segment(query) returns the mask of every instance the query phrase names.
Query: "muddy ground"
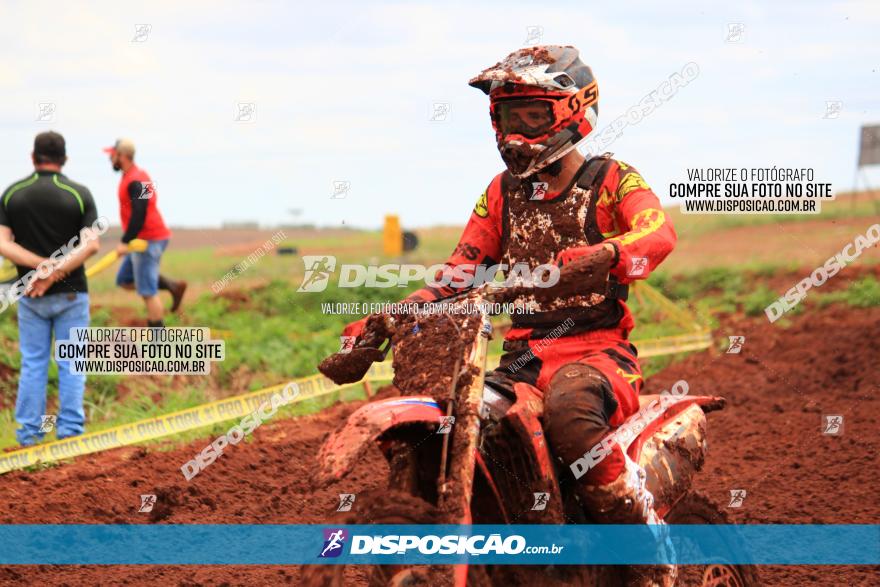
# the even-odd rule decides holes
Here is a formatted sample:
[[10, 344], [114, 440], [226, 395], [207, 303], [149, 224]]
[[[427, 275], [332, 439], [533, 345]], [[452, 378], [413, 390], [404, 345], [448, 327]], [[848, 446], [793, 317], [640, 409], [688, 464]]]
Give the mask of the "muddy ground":
[[[729, 318], [715, 336], [745, 335], [742, 354], [693, 353], [649, 380], [646, 392], [657, 393], [679, 379], [687, 379], [692, 393], [720, 394], [730, 399], [727, 409], [709, 416], [710, 451], [705, 469], [697, 478], [697, 488], [726, 506], [732, 488], [748, 491], [742, 507], [727, 509], [737, 523], [879, 523], [880, 501], [877, 497], [876, 472], [880, 463], [880, 388], [880, 308], [861, 310], [837, 306], [798, 315], [788, 330], [759, 318]], [[380, 483], [388, 469], [379, 454], [370, 454], [366, 466], [352, 480], [322, 488], [313, 487], [316, 455], [326, 435], [340, 426], [359, 403], [339, 404], [315, 416], [267, 423], [255, 432], [251, 441], [234, 447], [189, 483], [178, 469], [207, 444], [207, 439], [167, 451], [126, 448], [89, 456], [40, 472], [13, 472], [0, 477], [0, 523], [323, 523], [333, 518], [339, 493], [357, 493]], [[293, 567], [143, 567], [31, 567], [0, 567], [0, 584], [101, 585], [252, 585], [299, 584], [299, 570]], [[762, 576], [766, 585], [795, 586], [880, 585], [880, 571], [872, 567], [763, 567]], [[840, 436], [822, 435], [822, 414], [844, 415], [844, 430]], [[137, 513], [141, 494], [156, 493], [159, 505], [151, 514]]]

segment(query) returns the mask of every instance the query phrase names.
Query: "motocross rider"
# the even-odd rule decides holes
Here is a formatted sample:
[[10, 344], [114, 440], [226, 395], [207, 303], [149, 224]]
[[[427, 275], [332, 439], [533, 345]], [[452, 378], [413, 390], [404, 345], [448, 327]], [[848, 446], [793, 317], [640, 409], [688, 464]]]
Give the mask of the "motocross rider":
[[[462, 264], [528, 264], [531, 269], [546, 263], [566, 264], [582, 257], [590, 257], [593, 270], [609, 277], [605, 296], [586, 293], [549, 301], [528, 300], [533, 313], [512, 316], [512, 326], [505, 336], [504, 353], [496, 373], [534, 385], [544, 392], [544, 429], [553, 454], [567, 466], [588, 453], [602, 438], [640, 408], [638, 398], [643, 382], [636, 349], [627, 338], [635, 323], [626, 303], [628, 284], [648, 277], [673, 249], [677, 236], [656, 195], [633, 167], [605, 155], [587, 160], [576, 148], [597, 126], [598, 90], [591, 69], [580, 60], [578, 50], [570, 46], [543, 46], [520, 49], [468, 82], [489, 96], [491, 118], [500, 154], [508, 169], [494, 178], [478, 200], [458, 244], [446, 263], [447, 269]], [[653, 508], [653, 498], [645, 486], [645, 472], [616, 445], [613, 451], [576, 481], [578, 497], [596, 517], [607, 523], [662, 523]], [[641, 585], [672, 585], [676, 570], [670, 566], [634, 568], [633, 584]], [[422, 289], [409, 296], [408, 301], [432, 301], [461, 291], [450, 287]], [[561, 324], [571, 325], [560, 338], [543, 345], [540, 341]], [[363, 328], [364, 320], [350, 324], [343, 334], [356, 337]]]

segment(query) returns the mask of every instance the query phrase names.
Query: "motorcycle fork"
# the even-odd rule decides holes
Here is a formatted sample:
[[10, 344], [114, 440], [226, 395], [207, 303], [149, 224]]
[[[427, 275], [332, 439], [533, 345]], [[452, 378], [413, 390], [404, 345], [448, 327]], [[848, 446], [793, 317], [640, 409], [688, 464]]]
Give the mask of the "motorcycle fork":
[[[457, 361], [457, 369], [453, 376], [452, 397], [447, 408], [447, 414], [453, 414], [456, 419], [448, 438], [444, 440], [441, 465], [438, 506], [444, 517], [444, 523], [466, 525], [472, 524], [471, 505], [480, 427], [479, 409], [482, 401], [490, 327], [487, 316], [482, 315], [480, 329], [464, 361]], [[467, 581], [468, 565], [454, 565], [454, 587], [464, 587]], [[476, 374], [466, 390], [458, 392], [456, 388], [460, 373], [475, 368]]]
[[[444, 435], [441, 452], [441, 456], [439, 470], [438, 487], [441, 494], [446, 491], [446, 482], [448, 459], [450, 439], [452, 435], [452, 429], [449, 434]], [[449, 399], [446, 409], [446, 418], [454, 416], [455, 410], [455, 393], [460, 372], [461, 364], [461, 356], [456, 361], [450, 387]]]

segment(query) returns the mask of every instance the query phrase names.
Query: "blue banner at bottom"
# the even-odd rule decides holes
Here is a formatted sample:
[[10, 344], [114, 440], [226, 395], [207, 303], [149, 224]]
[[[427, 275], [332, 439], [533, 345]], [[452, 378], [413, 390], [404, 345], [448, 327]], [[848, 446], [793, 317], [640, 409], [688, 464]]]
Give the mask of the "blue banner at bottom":
[[608, 525], [352, 525], [346, 526], [312, 525], [0, 525], [0, 565], [21, 564], [154, 564], [171, 565], [411, 564], [622, 565], [667, 563], [698, 564], [855, 565], [880, 565], [880, 525], [678, 525], [660, 526]]

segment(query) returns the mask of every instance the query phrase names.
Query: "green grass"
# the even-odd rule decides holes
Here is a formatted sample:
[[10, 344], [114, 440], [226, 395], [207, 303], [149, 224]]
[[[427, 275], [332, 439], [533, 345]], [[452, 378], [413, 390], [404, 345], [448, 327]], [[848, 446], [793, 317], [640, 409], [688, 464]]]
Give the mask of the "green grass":
[[[339, 333], [344, 325], [360, 316], [325, 315], [321, 311], [322, 302], [374, 302], [397, 301], [415, 288], [366, 289], [337, 288], [332, 282], [324, 293], [297, 293], [303, 270], [301, 257], [267, 254], [215, 295], [210, 287], [246, 256], [218, 255], [213, 249], [171, 250], [163, 258], [163, 273], [186, 277], [195, 293], [187, 301], [184, 315], [167, 319], [168, 325], [204, 326], [232, 333], [226, 341], [227, 360], [214, 364], [209, 377], [155, 376], [149, 377], [89, 376], [85, 406], [90, 432], [198, 405], [211, 400], [242, 393], [315, 373], [315, 364], [339, 348]], [[660, 271], [651, 276], [649, 282], [682, 307], [692, 310], [700, 322], [716, 328], [722, 315], [739, 313], [759, 317], [767, 305], [785, 292], [754, 284], [791, 267], [782, 257], [771, 264], [745, 264], [745, 270], [719, 267], [676, 274]], [[19, 365], [14, 308], [0, 314], [0, 407], [0, 448], [14, 444], [13, 410]], [[378, 231], [352, 231], [344, 237], [293, 239], [281, 244], [298, 246], [301, 253], [325, 252], [336, 255], [339, 262], [365, 261], [384, 263], [392, 260], [381, 255]], [[126, 305], [137, 315], [144, 313], [137, 296], [114, 289], [112, 269], [89, 282], [93, 301], [92, 326], [117, 326], [120, 306]], [[814, 289], [794, 312], [839, 303], [861, 308], [880, 304], [880, 283], [868, 276], [837, 292]], [[446, 257], [460, 234], [459, 227], [419, 230], [420, 248], [407, 256], [401, 262], [430, 264]], [[721, 215], [679, 218], [676, 225], [681, 235], [690, 230], [716, 230], [747, 224], [806, 220], [818, 217], [733, 217]], [[632, 297], [630, 303], [638, 325], [632, 337], [642, 339], [681, 333], [682, 329], [655, 307], [642, 307]], [[823, 211], [822, 218], [872, 213], [873, 202], [861, 202], [853, 209], [839, 202]], [[336, 399], [334, 394], [283, 409], [285, 414], [300, 414], [318, 410]], [[171, 444], [226, 431], [227, 424], [175, 436]], [[644, 366], [645, 375], [653, 374], [682, 356], [648, 358]], [[51, 406], [57, 405], [57, 370], [52, 365], [48, 390]], [[501, 353], [501, 336], [490, 342], [490, 354]], [[361, 397], [361, 389], [344, 390], [342, 399]], [[157, 446], [166, 446], [169, 441], [156, 441]]]
[[766, 307], [774, 301], [780, 296], [771, 290], [766, 286], [762, 284], [757, 288], [743, 296], [743, 310], [747, 316], [759, 316], [763, 314]]
[[[674, 301], [685, 305], [690, 304], [697, 314], [708, 318], [708, 324], [714, 328], [717, 324], [716, 316], [741, 312], [748, 316], [761, 316], [768, 305], [783, 295], [785, 291], [775, 291], [759, 281], [775, 274], [777, 270], [771, 266], [756, 266], [748, 270], [737, 270], [726, 268], [715, 268], [676, 275], [660, 272], [653, 275], [648, 281]], [[866, 276], [837, 291], [823, 291], [821, 286], [810, 290], [809, 295], [787, 314], [795, 315], [804, 311], [811, 306], [822, 307], [837, 303], [859, 308], [871, 307], [880, 305], [880, 283], [874, 276]], [[793, 279], [789, 286], [796, 284]]]
[[[880, 305], [880, 282], [872, 277], [868, 276], [856, 281], [853, 281], [845, 290], [816, 295], [814, 301], [819, 307], [823, 307], [837, 303], [841, 303], [858, 308], [863, 308], [874, 307]], [[813, 292], [810, 292], [810, 296], [813, 296]]]
[[850, 194], [838, 194], [835, 200], [821, 202], [821, 214], [711, 214], [701, 215], [683, 214], [678, 207], [667, 209], [680, 237], [691, 238], [710, 233], [716, 233], [745, 226], [757, 226], [806, 222], [820, 220], [824, 221], [850, 218], [860, 218], [880, 215], [880, 199], [871, 199], [865, 194], [859, 194], [855, 201]]
[[[360, 316], [324, 315], [321, 311], [321, 302], [377, 302], [396, 301], [410, 290], [400, 290], [336, 288], [332, 283], [324, 293], [297, 293], [298, 282], [275, 280], [263, 286], [250, 289], [245, 303], [240, 307], [225, 297], [206, 294], [190, 303], [184, 318], [168, 317], [168, 326], [206, 326], [231, 332], [231, 337], [226, 342], [226, 360], [212, 364], [212, 373], [209, 377], [159, 376], [134, 377], [126, 376], [89, 376], [84, 403], [90, 432], [199, 405], [211, 400], [248, 392], [291, 379], [315, 374], [318, 361], [339, 349], [339, 334], [346, 323]], [[17, 387], [17, 376], [0, 379], [3, 403], [9, 407], [0, 411], [0, 448], [15, 444], [13, 408]], [[15, 373], [21, 362], [17, 350], [17, 329], [12, 311], [0, 314], [0, 331], [4, 335], [0, 347], [0, 361]], [[52, 361], [48, 388], [49, 406], [57, 405], [57, 369]], [[112, 313], [105, 309], [93, 315], [92, 326], [113, 326]], [[124, 401], [118, 401], [124, 386]]]
[[[315, 365], [324, 357], [338, 349], [340, 329], [354, 316], [325, 315], [320, 311], [322, 302], [380, 302], [397, 300], [406, 293], [398, 290], [337, 288], [332, 283], [325, 292], [310, 294], [296, 292], [297, 282], [276, 280], [249, 290], [243, 306], [225, 297], [205, 294], [191, 304], [183, 320], [168, 320], [171, 325], [205, 326], [230, 332], [226, 361], [214, 363], [210, 377], [154, 376], [148, 377], [90, 376], [85, 404], [91, 432], [196, 406], [211, 400], [238, 394], [315, 373]], [[781, 294], [764, 286], [752, 287], [750, 275], [721, 268], [684, 275], [655, 274], [650, 281], [683, 307], [696, 300], [692, 307], [709, 325], [716, 325], [719, 314], [740, 312], [752, 316], [761, 316], [766, 306]], [[857, 307], [880, 305], [880, 284], [871, 276], [852, 283], [846, 290], [824, 293], [816, 288], [794, 311], [800, 312], [812, 304], [823, 305], [842, 303]], [[643, 339], [680, 333], [684, 330], [665, 317], [659, 308], [641, 305], [633, 298], [630, 304], [638, 325], [633, 338]], [[10, 408], [0, 412], [0, 447], [14, 445], [14, 426], [11, 407], [15, 394], [15, 377], [2, 381], [4, 398]], [[17, 370], [19, 360], [14, 344], [17, 334], [10, 312], [0, 317], [0, 330], [4, 337], [0, 357], [4, 364]], [[668, 356], [648, 359], [645, 366], [646, 376], [657, 372], [679, 357]], [[307, 413], [324, 406], [330, 397], [317, 402], [297, 405], [290, 413]], [[95, 313], [93, 326], [112, 325], [112, 314]], [[54, 369], [50, 377], [49, 394], [53, 401], [57, 396], [57, 373]], [[491, 342], [490, 354], [500, 354], [501, 336]], [[206, 433], [202, 430], [180, 436], [178, 440], [196, 438]], [[343, 391], [343, 397], [360, 397], [360, 389]], [[124, 401], [118, 400], [124, 387]]]

